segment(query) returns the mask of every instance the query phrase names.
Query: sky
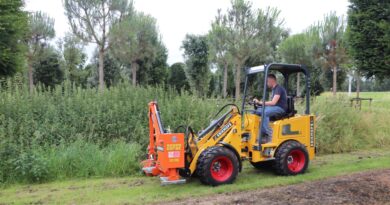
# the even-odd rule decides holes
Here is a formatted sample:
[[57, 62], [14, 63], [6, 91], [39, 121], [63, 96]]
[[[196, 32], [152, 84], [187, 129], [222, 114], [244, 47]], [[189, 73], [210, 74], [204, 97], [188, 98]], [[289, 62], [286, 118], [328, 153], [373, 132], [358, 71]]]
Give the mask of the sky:
[[[168, 50], [168, 64], [172, 64], [176, 62], [183, 62], [183, 52], [181, 46], [186, 34], [206, 34], [210, 28], [211, 23], [215, 18], [218, 9], [226, 10], [230, 4], [230, 0], [134, 0], [136, 10], [149, 14], [157, 19], [157, 23], [164, 43]], [[286, 28], [290, 29], [291, 34], [299, 33], [312, 24], [321, 20], [325, 15], [331, 11], [335, 11], [339, 15], [346, 15], [349, 3], [348, 0], [250, 0], [255, 8], [278, 7], [281, 11], [281, 17], [284, 18]], [[56, 38], [63, 38], [66, 32], [70, 32], [70, 28], [62, 5], [62, 0], [25, 0], [26, 6], [25, 10], [30, 11], [43, 11], [55, 19]], [[90, 45], [85, 49], [89, 56], [94, 52], [95, 45]]]

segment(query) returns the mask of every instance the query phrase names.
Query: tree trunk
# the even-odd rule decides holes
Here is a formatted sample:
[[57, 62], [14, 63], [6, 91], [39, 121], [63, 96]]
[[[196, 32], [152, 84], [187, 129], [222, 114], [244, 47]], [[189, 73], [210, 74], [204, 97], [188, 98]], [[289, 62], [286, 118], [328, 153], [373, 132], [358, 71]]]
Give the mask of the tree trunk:
[[348, 78], [348, 96], [350, 96], [352, 91], [352, 82], [353, 78], [349, 73]]
[[33, 73], [32, 60], [32, 56], [30, 56], [32, 55], [28, 56], [28, 72], [29, 86], [29, 90], [30, 94], [32, 94], [34, 89]]
[[336, 96], [337, 90], [337, 66], [334, 66], [333, 69], [333, 86], [332, 90], [333, 92], [333, 96]]
[[137, 85], [137, 81], [136, 81], [137, 79], [137, 75], [136, 77], [137, 73], [137, 67], [138, 67], [136, 62], [132, 62], [134, 63], [131, 63], [132, 79], [132, 85], [135, 86]]
[[298, 72], [297, 74], [297, 89], [296, 94], [298, 98], [300, 95], [300, 76]]
[[224, 66], [223, 83], [223, 98], [226, 98], [227, 96], [227, 88], [228, 72], [228, 65], [226, 62]]
[[102, 91], [104, 90], [104, 48], [100, 48], [99, 53], [99, 90]]
[[360, 96], [360, 74], [357, 70], [356, 72], [356, 97], [359, 98]]
[[240, 99], [240, 90], [241, 74], [241, 70], [242, 64], [240, 60], [239, 60], [236, 65], [235, 87], [235, 99], [236, 101]]

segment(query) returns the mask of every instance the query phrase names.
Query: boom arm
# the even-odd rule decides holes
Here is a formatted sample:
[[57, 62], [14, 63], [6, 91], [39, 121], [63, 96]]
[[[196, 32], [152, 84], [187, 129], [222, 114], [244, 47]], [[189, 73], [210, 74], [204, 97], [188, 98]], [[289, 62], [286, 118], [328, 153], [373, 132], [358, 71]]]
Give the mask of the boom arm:
[[143, 168], [142, 170], [144, 171], [146, 175], [153, 176], [159, 175], [161, 180], [162, 180], [162, 184], [183, 183], [186, 181], [180, 178], [178, 169], [184, 168], [184, 133], [166, 133], [163, 128], [158, 107], [157, 102], [153, 101], [149, 103], [149, 138], [148, 155], [148, 159], [142, 162]]

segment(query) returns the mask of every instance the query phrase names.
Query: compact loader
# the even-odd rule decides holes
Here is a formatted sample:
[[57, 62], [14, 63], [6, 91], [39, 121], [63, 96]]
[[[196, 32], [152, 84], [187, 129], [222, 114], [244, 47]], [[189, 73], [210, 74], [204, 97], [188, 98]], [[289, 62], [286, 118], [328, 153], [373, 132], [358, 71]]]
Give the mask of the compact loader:
[[[243, 99], [241, 109], [237, 105], [229, 104], [223, 107], [217, 115], [223, 111], [228, 110], [216, 119], [205, 129], [196, 134], [189, 126], [180, 126], [173, 134], [163, 128], [158, 105], [155, 101], [149, 103], [149, 115], [150, 141], [147, 158], [142, 164], [144, 173], [149, 176], [160, 176], [162, 185], [184, 183], [188, 177], [197, 176], [202, 183], [214, 186], [233, 182], [242, 168], [242, 162], [248, 160], [256, 169], [271, 164], [276, 172], [281, 175], [295, 175], [304, 173], [308, 166], [309, 162], [315, 155], [315, 116], [310, 113], [310, 75], [305, 66], [289, 64], [268, 64], [247, 69], [246, 74]], [[303, 114], [298, 114], [294, 107], [295, 96], [290, 94], [287, 98], [288, 104], [288, 109], [285, 115], [273, 117], [270, 123], [273, 133], [269, 141], [264, 142], [261, 135], [261, 125], [264, 114], [265, 108], [254, 104], [248, 98], [251, 79], [260, 75], [264, 83], [260, 83], [263, 105], [268, 94], [267, 85], [267, 76], [270, 71], [284, 78], [284, 87], [289, 92], [289, 78], [295, 74], [302, 73], [305, 77], [305, 88], [304, 103], [307, 105]], [[254, 109], [261, 109], [263, 115], [254, 114]], [[179, 132], [180, 128], [184, 131]]]

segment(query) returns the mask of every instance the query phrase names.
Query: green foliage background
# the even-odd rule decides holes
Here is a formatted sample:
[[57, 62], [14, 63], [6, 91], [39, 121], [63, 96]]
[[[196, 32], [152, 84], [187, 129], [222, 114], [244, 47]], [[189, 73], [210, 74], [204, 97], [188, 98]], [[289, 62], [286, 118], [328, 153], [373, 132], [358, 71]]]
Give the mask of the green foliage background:
[[[103, 176], [117, 176], [130, 175], [139, 173], [139, 163], [143, 159], [148, 141], [148, 102], [154, 99], [158, 101], [162, 114], [163, 123], [166, 129], [174, 130], [178, 125], [190, 125], [197, 131], [207, 126], [215, 113], [229, 101], [218, 99], [202, 99], [184, 91], [180, 94], [174, 89], [168, 89], [156, 87], [134, 87], [126, 83], [122, 83], [101, 93], [91, 88], [85, 89], [77, 88], [66, 83], [49, 91], [37, 87], [34, 95], [30, 95], [27, 87], [9, 81], [1, 88], [0, 97], [0, 183], [5, 184], [19, 182], [39, 182], [58, 179], [80, 177]], [[339, 99], [336, 103], [332, 98], [320, 97], [315, 102], [313, 111], [319, 118], [317, 130], [317, 145], [320, 153], [335, 153], [375, 147], [384, 147], [390, 145], [390, 140], [382, 123], [373, 123], [379, 116], [374, 115], [366, 116], [349, 107], [348, 102]], [[384, 131], [379, 135], [378, 130]]]
[[[124, 172], [120, 172], [121, 166], [138, 167], [140, 158], [134, 157], [141, 153], [139, 147], [145, 148], [148, 141], [148, 101], [157, 100], [162, 109], [162, 117], [166, 129], [173, 129], [180, 125], [192, 125], [196, 131], [207, 125], [209, 120], [222, 102], [215, 100], [201, 100], [183, 91], [180, 95], [174, 90], [166, 90], [162, 88], [145, 87], [135, 88], [127, 84], [122, 84], [100, 93], [95, 89], [72, 88], [71, 84], [65, 84], [48, 91], [44, 88], [38, 88], [33, 95], [29, 95], [27, 87], [18, 87], [15, 83], [8, 82], [5, 87], [1, 87], [0, 101], [0, 182], [19, 181], [39, 181], [56, 178], [67, 177], [119, 175], [117, 173], [138, 173], [138, 169], [128, 169]], [[113, 170], [99, 170], [101, 166], [105, 166], [109, 153], [117, 151], [123, 153], [132, 152], [123, 155], [126, 165], [118, 164], [110, 165]], [[64, 159], [69, 153], [80, 161]], [[58, 171], [53, 171], [51, 167], [56, 167]], [[92, 170], [87, 169], [89, 163]]]

